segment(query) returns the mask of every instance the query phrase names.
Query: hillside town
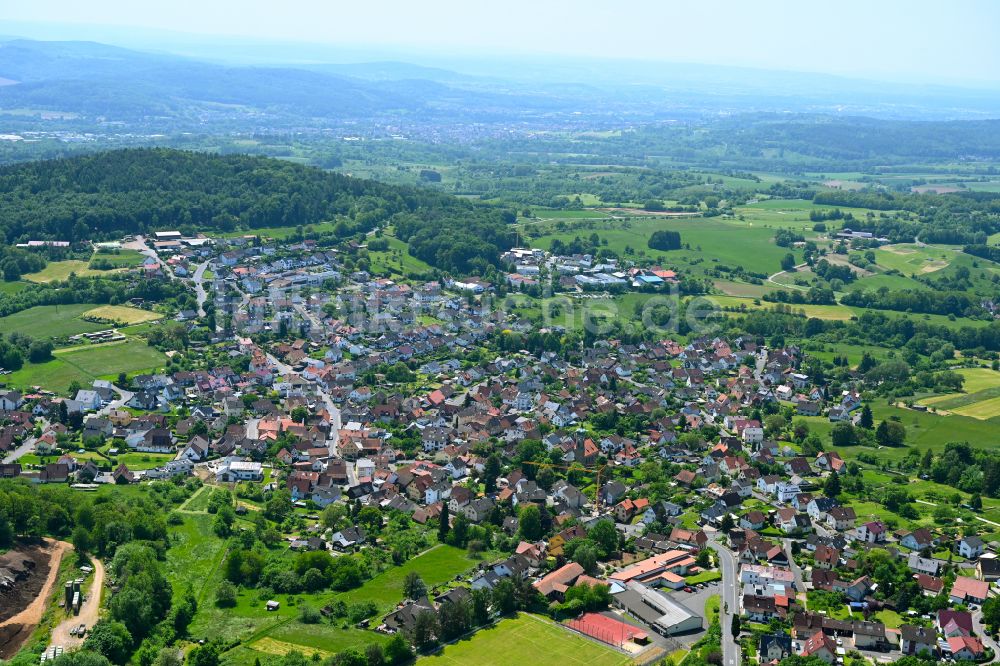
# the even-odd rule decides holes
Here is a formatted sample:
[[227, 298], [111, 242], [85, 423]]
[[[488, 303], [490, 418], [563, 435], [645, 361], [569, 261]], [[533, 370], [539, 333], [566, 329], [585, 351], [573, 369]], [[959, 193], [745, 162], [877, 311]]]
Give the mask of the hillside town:
[[[305, 518], [300, 528], [280, 535], [289, 550], [352, 553], [384, 547], [377, 528], [398, 513], [438, 534], [471, 534], [458, 542], [489, 554], [471, 575], [408, 600], [370, 624], [373, 631], [414, 637], [423, 616], [466, 601], [478, 592], [516, 587], [572, 630], [631, 655], [671, 653], [719, 633], [725, 664], [774, 663], [795, 654], [837, 664], [854, 655], [879, 663], [925, 653], [942, 660], [989, 661], [998, 651], [985, 627], [982, 607], [995, 593], [1000, 571], [996, 542], [984, 543], [973, 525], [905, 530], [858, 500], [862, 470], [809, 431], [825, 427], [871, 428], [862, 379], [837, 385], [808, 373], [805, 352], [796, 346], [769, 346], [755, 338], [694, 337], [684, 344], [665, 338], [653, 343], [606, 339], [568, 355], [559, 328], [542, 329], [486, 303], [499, 287], [480, 280], [399, 281], [372, 276], [352, 258], [305, 241], [277, 246], [254, 237], [188, 238], [167, 231], [144, 247], [144, 278], [189, 281], [197, 291], [199, 311], [180, 311], [175, 318], [182, 326], [197, 326], [212, 305], [215, 333], [204, 347], [201, 366], [92, 382], [69, 395], [0, 391], [0, 476], [91, 491], [101, 486], [189, 480], [232, 490], [238, 498], [278, 498]], [[530, 285], [544, 266], [581, 291], [599, 283], [649, 287], [677, 280], [671, 270], [638, 271], [527, 249], [509, 254], [508, 287]], [[375, 516], [375, 523], [326, 528], [316, 514], [334, 505]], [[18, 585], [18, 576], [0, 568], [0, 587]]]

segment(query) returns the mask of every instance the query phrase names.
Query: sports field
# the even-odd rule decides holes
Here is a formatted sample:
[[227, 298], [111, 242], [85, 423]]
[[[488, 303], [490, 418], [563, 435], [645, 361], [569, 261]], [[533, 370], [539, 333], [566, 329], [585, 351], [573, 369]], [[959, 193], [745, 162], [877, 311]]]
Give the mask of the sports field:
[[521, 614], [515, 618], [502, 620], [494, 627], [477, 632], [470, 638], [448, 646], [437, 654], [418, 659], [417, 663], [423, 666], [438, 664], [476, 664], [480, 666], [521, 666], [540, 663], [540, 655], [544, 655], [546, 663], [575, 664], [586, 664], [590, 666], [606, 666], [631, 664], [632, 660], [627, 656], [593, 641], [578, 635], [546, 619], [531, 614]]

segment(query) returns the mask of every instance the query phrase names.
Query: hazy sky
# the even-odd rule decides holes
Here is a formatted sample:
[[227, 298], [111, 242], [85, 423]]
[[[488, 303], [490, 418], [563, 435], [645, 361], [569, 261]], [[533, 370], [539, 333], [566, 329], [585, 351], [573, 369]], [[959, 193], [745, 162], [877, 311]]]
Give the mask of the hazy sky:
[[94, 38], [93, 26], [133, 26], [183, 32], [350, 45], [380, 45], [441, 52], [528, 53], [620, 57], [786, 69], [933, 82], [1000, 81], [1000, 0], [841, 0], [823, 3], [812, 0], [503, 0], [161, 0], [9, 0], [0, 11], [0, 29], [3, 21], [53, 21], [82, 24], [80, 38]]

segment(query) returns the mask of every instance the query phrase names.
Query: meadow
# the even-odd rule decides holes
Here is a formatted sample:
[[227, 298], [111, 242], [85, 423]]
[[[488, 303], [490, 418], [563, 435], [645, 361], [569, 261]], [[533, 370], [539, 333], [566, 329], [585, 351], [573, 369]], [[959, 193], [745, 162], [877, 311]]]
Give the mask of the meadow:
[[26, 363], [21, 369], [6, 376], [5, 381], [12, 387], [26, 387], [39, 386], [44, 389], [64, 393], [73, 381], [86, 385], [98, 378], [115, 379], [120, 372], [133, 373], [161, 368], [165, 361], [165, 355], [141, 341], [131, 339], [123, 342], [79, 347], [55, 351], [53, 360], [38, 364]]
[[156, 321], [163, 318], [161, 314], [138, 308], [116, 305], [104, 305], [83, 312], [82, 316], [111, 322], [122, 325], [132, 325]]
[[0, 331], [7, 333], [21, 333], [35, 338], [60, 337], [106, 329], [107, 325], [84, 321], [79, 316], [99, 306], [95, 304], [68, 304], [66, 305], [53, 305], [37, 306], [0, 318]]
[[[123, 269], [95, 270], [90, 268], [90, 261], [75, 260], [49, 262], [44, 269], [35, 273], [23, 275], [23, 279], [31, 282], [44, 283], [66, 280], [72, 273], [80, 277], [86, 277], [106, 275]], [[106, 255], [110, 257], [115, 255]]]
[[604, 666], [632, 664], [629, 657], [599, 643], [574, 633], [546, 619], [534, 615], [522, 613], [515, 618], [501, 620], [496, 626], [476, 632], [469, 638], [447, 646], [436, 654], [418, 659], [419, 666], [432, 666], [436, 664], [476, 664], [482, 666], [516, 666], [538, 663], [539, 655], [546, 654], [546, 660], [552, 663], [569, 664], [586, 664], [590, 666]]
[[411, 274], [420, 274], [433, 272], [433, 268], [421, 259], [411, 256], [408, 251], [408, 244], [392, 236], [383, 235], [384, 239], [388, 241], [390, 248], [386, 251], [368, 251], [371, 272], [378, 274], [392, 274], [404, 276]]

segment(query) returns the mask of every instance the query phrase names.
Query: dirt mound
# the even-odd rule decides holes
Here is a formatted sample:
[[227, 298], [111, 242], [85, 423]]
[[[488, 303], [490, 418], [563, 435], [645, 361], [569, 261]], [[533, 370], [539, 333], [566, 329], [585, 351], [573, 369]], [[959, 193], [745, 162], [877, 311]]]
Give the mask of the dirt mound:
[[46, 582], [52, 553], [41, 545], [34, 545], [21, 546], [0, 556], [0, 622], [7, 620], [17, 614], [37, 598]]
[[32, 625], [19, 624], [0, 625], [0, 659], [10, 659], [16, 654], [22, 645], [29, 637], [33, 629]]

